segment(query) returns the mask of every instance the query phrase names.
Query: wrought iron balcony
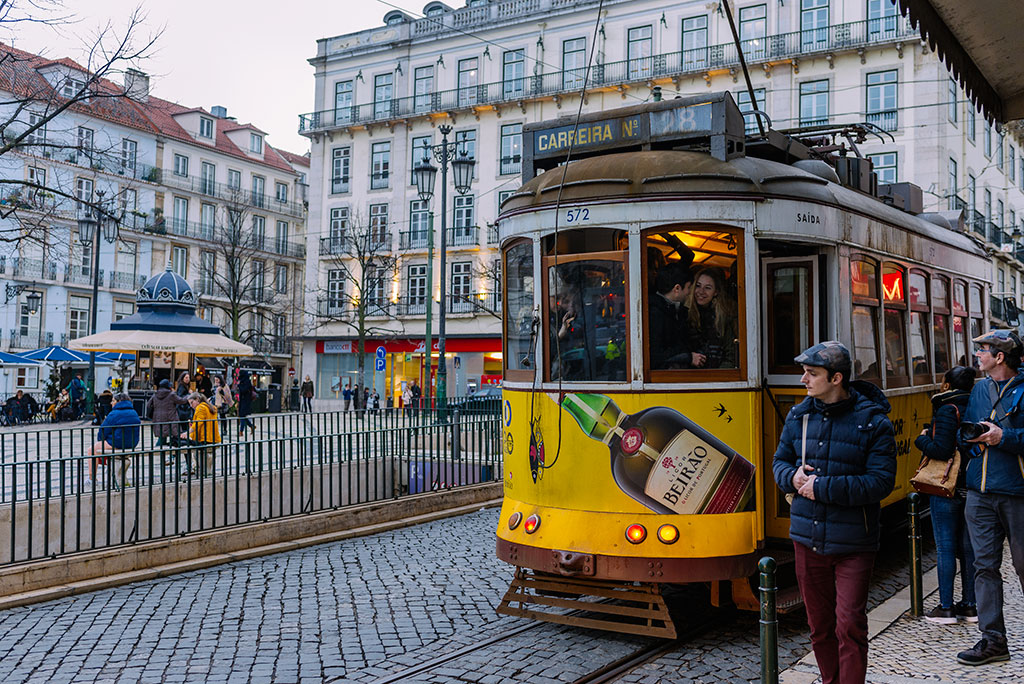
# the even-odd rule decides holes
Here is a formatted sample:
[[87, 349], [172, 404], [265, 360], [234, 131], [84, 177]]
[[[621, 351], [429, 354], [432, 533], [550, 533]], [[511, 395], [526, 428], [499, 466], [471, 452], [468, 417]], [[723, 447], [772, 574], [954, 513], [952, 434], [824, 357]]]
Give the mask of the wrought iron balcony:
[[500, 240], [498, 228], [496, 224], [488, 224], [487, 229], [487, 240], [488, 244], [493, 245], [498, 245]]
[[999, 246], [1003, 244], [1003, 238], [1002, 240], [1003, 233], [1001, 228], [991, 221], [986, 221], [986, 240], [996, 246]]
[[427, 300], [425, 296], [407, 296], [399, 299], [395, 306], [397, 315], [400, 316], [425, 316]]
[[479, 245], [479, 228], [476, 226], [469, 226], [465, 227], [451, 227], [447, 229], [447, 247], [470, 246], [475, 246]]
[[305, 211], [305, 204], [297, 202], [280, 201], [274, 196], [263, 193], [256, 193], [226, 184], [215, 182], [209, 179], [195, 176], [181, 176], [170, 173], [162, 173], [162, 184], [179, 189], [224, 200], [231, 203], [252, 207], [263, 208], [298, 218], [304, 217]]
[[269, 303], [275, 298], [276, 292], [273, 288], [264, 286], [256, 286], [254, 287], [249, 287], [245, 289], [245, 298], [250, 301], [258, 303]]
[[30, 334], [22, 334], [20, 329], [10, 329], [9, 334], [9, 349], [35, 349], [47, 346], [52, 345], [54, 334], [51, 332], [38, 331]]
[[501, 298], [500, 293], [494, 293], [480, 292], [476, 293], [453, 293], [448, 296], [448, 303], [447, 312], [452, 313], [470, 313], [485, 314], [491, 312], [497, 313], [501, 311]]
[[264, 234], [255, 234], [247, 227], [236, 241], [232, 236], [235, 232], [219, 224], [212, 225], [175, 218], [168, 219], [161, 216], [155, 217], [143, 228], [147, 232], [173, 235], [216, 243], [227, 243], [289, 257], [301, 258], [305, 256], [305, 243], [286, 240], [279, 238], [269, 238]]
[[337, 297], [319, 298], [317, 301], [317, 316], [323, 318], [348, 318], [353, 312], [351, 304], [346, 297]]
[[889, 111], [871, 112], [866, 115], [866, 121], [886, 131], [890, 132], [898, 130], [898, 110]]
[[[307, 113], [299, 115], [299, 134], [305, 134], [444, 111], [458, 111], [482, 105], [494, 105], [578, 92], [583, 84], [585, 69], [573, 69], [510, 79], [479, 85]], [[744, 54], [748, 63], [770, 62], [790, 58], [855, 49], [904, 39], [919, 40], [920, 34], [903, 17], [886, 17], [776, 35], [745, 41]], [[596, 65], [592, 68], [588, 87], [598, 89], [740, 66], [735, 44], [730, 42], [698, 49], [665, 53], [645, 58]], [[542, 0], [516, 0], [481, 7], [446, 13], [440, 17], [424, 18], [412, 23], [412, 36], [454, 29], [455, 16], [475, 16], [474, 12], [504, 12], [501, 8], [534, 5], [540, 10]], [[548, 4], [564, 0], [543, 0]], [[508, 16], [521, 14], [517, 9]]]
[[[91, 267], [73, 264], [69, 264], [65, 266], [64, 282], [69, 284], [88, 285], [92, 285], [92, 271]], [[103, 270], [99, 270], [99, 282], [103, 282]]]
[[428, 247], [429, 237], [429, 230], [421, 230], [417, 231], [403, 231], [399, 233], [400, 250], [425, 249]]
[[131, 291], [136, 291], [144, 285], [146, 280], [145, 276], [138, 276], [133, 273], [111, 271], [109, 273], [108, 286], [112, 289]]
[[10, 261], [10, 274], [12, 279], [51, 280], [57, 280], [57, 263], [54, 261], [45, 261], [41, 259], [37, 259], [14, 256]]

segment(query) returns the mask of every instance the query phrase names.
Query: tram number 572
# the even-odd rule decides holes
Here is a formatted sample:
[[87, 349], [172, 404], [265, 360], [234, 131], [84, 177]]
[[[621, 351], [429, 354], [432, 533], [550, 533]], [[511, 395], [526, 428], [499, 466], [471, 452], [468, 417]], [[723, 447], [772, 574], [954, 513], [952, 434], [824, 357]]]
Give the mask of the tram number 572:
[[590, 220], [589, 208], [578, 208], [576, 209], [570, 209], [567, 211], [566, 218], [567, 223], [576, 223], [588, 221]]

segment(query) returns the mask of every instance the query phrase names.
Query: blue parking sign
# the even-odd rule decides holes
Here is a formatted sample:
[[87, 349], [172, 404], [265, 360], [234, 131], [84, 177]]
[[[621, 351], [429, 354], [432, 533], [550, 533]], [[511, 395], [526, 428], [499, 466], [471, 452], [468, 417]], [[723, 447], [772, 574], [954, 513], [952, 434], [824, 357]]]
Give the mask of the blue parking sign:
[[384, 358], [379, 357], [375, 359], [375, 371], [385, 371], [386, 361]]

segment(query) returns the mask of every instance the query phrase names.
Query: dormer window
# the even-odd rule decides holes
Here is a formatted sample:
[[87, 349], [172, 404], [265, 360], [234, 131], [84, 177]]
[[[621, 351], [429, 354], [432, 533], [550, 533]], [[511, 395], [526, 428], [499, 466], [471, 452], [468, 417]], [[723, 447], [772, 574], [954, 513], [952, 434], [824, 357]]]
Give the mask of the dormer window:
[[263, 154], [263, 136], [255, 134], [250, 134], [250, 152], [257, 154]]
[[386, 25], [391, 26], [397, 25], [402, 23], [406, 20], [403, 15], [397, 12], [393, 12], [387, 16], [385, 21]]
[[61, 97], [70, 98], [74, 97], [84, 90], [85, 84], [83, 80], [67, 77], [66, 77], [62, 83], [60, 90]]
[[201, 117], [199, 127], [199, 137], [212, 139], [214, 130], [212, 118]]
[[437, 5], [432, 5], [427, 8], [425, 12], [425, 16], [430, 17], [434, 17], [441, 16], [445, 10], [443, 6]]

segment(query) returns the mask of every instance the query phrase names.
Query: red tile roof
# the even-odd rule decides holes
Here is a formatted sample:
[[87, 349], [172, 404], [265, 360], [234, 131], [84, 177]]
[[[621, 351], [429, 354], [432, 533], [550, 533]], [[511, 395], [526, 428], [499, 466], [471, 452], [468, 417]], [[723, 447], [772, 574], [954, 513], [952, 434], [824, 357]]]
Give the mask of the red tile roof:
[[308, 152], [302, 155], [297, 154], [284, 150], [277, 150], [284, 158], [284, 159], [292, 164], [295, 164], [306, 167], [310, 167], [310, 157]]

